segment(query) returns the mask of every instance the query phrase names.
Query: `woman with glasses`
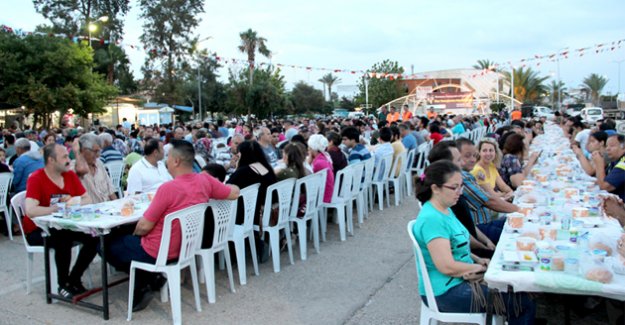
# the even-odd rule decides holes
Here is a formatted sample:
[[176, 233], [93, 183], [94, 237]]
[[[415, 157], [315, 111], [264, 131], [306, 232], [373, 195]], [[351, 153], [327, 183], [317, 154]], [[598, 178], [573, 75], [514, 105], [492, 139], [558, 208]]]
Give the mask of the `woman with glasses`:
[[513, 196], [513, 190], [504, 182], [497, 169], [501, 161], [502, 155], [495, 141], [485, 137], [478, 145], [478, 160], [471, 173], [476, 179], [478, 184], [492, 197], [502, 197], [507, 200]]
[[[417, 197], [423, 204], [412, 231], [421, 250], [428, 272], [438, 308], [442, 312], [466, 313], [471, 312], [486, 312], [486, 297], [489, 297], [489, 289], [483, 282], [483, 276], [490, 260], [479, 258], [471, 253], [469, 242], [470, 238], [469, 232], [458, 220], [450, 208], [455, 205], [462, 193], [463, 181], [459, 167], [446, 159], [432, 163], [425, 171], [424, 177], [417, 185]], [[514, 294], [502, 293], [501, 297], [505, 306], [509, 324], [533, 324], [535, 316], [535, 304], [524, 294]], [[419, 290], [423, 303], [427, 304], [423, 282], [423, 277], [419, 275]]]

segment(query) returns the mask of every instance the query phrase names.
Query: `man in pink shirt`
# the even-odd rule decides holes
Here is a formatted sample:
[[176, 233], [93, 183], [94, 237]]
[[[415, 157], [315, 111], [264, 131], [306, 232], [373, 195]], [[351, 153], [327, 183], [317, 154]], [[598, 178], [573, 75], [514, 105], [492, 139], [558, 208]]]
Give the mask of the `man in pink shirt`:
[[[209, 175], [204, 173], [198, 174], [193, 173], [194, 149], [191, 143], [181, 140], [174, 140], [167, 159], [167, 169], [174, 179], [161, 185], [158, 189], [151, 204], [137, 224], [132, 235], [127, 235], [114, 238], [108, 243], [107, 256], [108, 262], [117, 269], [128, 273], [133, 260], [143, 262], [154, 263], [158, 254], [164, 226], [165, 217], [169, 214], [200, 203], [205, 203], [212, 199], [236, 199], [239, 195], [239, 187], [232, 185], [226, 185]], [[138, 311], [146, 308], [153, 297], [152, 290], [158, 290], [165, 284], [162, 276], [137, 270], [133, 311]], [[168, 260], [174, 260], [178, 257], [181, 243], [181, 232], [179, 223], [175, 222], [172, 229], [168, 256]]]

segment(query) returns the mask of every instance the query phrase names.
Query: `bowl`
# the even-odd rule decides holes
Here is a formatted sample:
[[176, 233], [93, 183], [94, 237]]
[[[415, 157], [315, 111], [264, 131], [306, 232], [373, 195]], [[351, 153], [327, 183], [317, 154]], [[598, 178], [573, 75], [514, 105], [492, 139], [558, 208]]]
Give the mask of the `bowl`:
[[536, 248], [536, 239], [531, 237], [518, 237], [516, 240], [516, 246], [518, 250], [523, 251], [534, 251]]

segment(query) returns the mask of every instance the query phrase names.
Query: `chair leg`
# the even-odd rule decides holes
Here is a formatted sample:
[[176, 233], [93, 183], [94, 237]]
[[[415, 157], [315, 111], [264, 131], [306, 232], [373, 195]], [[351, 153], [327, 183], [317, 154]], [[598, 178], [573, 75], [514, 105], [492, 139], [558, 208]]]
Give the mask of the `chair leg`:
[[49, 251], [50, 255], [50, 261], [51, 261], [50, 265], [50, 269], [51, 289], [51, 293], [56, 294], [58, 294], [58, 273], [57, 269], [56, 264], [54, 261], [54, 250], [52, 249]]
[[[33, 260], [34, 254], [32, 253], [28, 253], [27, 256], [27, 289], [25, 293], [30, 294], [32, 286], [32, 278]], [[53, 279], [51, 278], [51, 280], [55, 280]]]
[[346, 233], [345, 226], [346, 228], [345, 221], [345, 209], [346, 208], [342, 207], [336, 209], [337, 211], [339, 226], [340, 240], [345, 242], [346, 238]]
[[360, 193], [357, 197], [356, 201], [358, 218], [358, 226], [360, 227], [361, 225], [364, 221], [364, 216], [366, 208], [366, 206], [364, 200], [364, 193]]
[[306, 220], [301, 220], [297, 222], [299, 238], [300, 257], [302, 261], [306, 260], [307, 258], [307, 243], [306, 238], [307, 240], [306, 225]]
[[[244, 237], [240, 238], [235, 238], [234, 242], [235, 248], [235, 252], [237, 261], [237, 265], [239, 276], [239, 280], [241, 285], [246, 285], [246, 269], [245, 242], [245, 238]], [[251, 253], [254, 254], [254, 252]]]
[[385, 181], [384, 187], [386, 191], [386, 203], [389, 208], [390, 208], [390, 188], [388, 180], [386, 183]]
[[167, 272], [168, 286], [170, 293], [170, 302], [172, 314], [173, 322], [175, 324], [182, 324], [181, 317], [181, 293], [180, 274], [180, 270], [177, 269], [170, 272]]
[[313, 237], [314, 247], [317, 254], [319, 254], [319, 245], [320, 247], [319, 238], [319, 218], [318, 214], [314, 214], [312, 218], [312, 223]]
[[321, 208], [318, 213], [319, 215], [319, 222], [321, 233], [321, 237], [323, 242], [326, 242], [327, 219], [327, 208]]
[[200, 289], [199, 290], [198, 276], [196, 263], [194, 258], [190, 264], [190, 269], [193, 289], [196, 307], [196, 311], [201, 312]]
[[[228, 274], [231, 291], [232, 293], [236, 292], [235, 290], [233, 276], [231, 260], [229, 248], [227, 244], [226, 245], [224, 251], [226, 267]], [[245, 260], [242, 261], [245, 262]]]
[[376, 185], [378, 197], [379, 209], [381, 211], [383, 211], [383, 205], [384, 205], [383, 201], [384, 197], [383, 194], [384, 188], [383, 190], [382, 185]]
[[10, 240], [13, 241], [13, 237], [12, 220], [12, 213], [10, 213], [6, 206], [2, 206], [3, 214], [5, 218], [7, 226], [7, 230], [9, 235]]
[[255, 244], [255, 240], [254, 236], [252, 231], [252, 233], [248, 234], [248, 239], [250, 244], [250, 248], [252, 256], [253, 265], [255, 274], [257, 276], [259, 276], [258, 263], [257, 256], [257, 252]]
[[347, 232], [352, 236], [354, 235], [353, 230], [353, 201], [350, 201], [347, 206], [346, 218], [347, 226]]
[[132, 310], [134, 294], [135, 276], [135, 268], [131, 266], [129, 274], [129, 289], [128, 304], [128, 308], [127, 321], [131, 321], [132, 319]]
[[202, 259], [202, 263], [204, 276], [206, 284], [208, 300], [209, 303], [215, 303], [216, 299], [215, 288], [215, 273], [214, 258], [214, 254], [210, 253], [205, 253], [201, 255]]
[[272, 256], [274, 273], [279, 273], [280, 271], [280, 258], [279, 237], [279, 232], [277, 231], [270, 231], [269, 236], [270, 234], [270, 243]]
[[293, 250], [293, 246], [291, 234], [292, 234], [290, 224], [291, 223], [287, 222], [285, 228], [285, 235], [287, 242], [287, 248], [289, 256], [290, 264], [293, 265], [294, 263]]
[[393, 181], [393, 183], [395, 187], [395, 193], [394, 197], [395, 201], [395, 206], [399, 206], [399, 198], [401, 197], [401, 193], [402, 191], [400, 186], [401, 184], [398, 179], [397, 181]]

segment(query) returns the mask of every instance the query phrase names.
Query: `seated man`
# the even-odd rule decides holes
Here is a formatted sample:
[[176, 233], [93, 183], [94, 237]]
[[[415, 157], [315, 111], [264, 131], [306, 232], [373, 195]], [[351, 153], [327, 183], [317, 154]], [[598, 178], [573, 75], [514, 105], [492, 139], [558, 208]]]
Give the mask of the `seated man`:
[[[608, 157], [612, 162], [605, 171], [601, 168], [596, 168], [597, 183], [601, 189], [617, 195], [623, 200], [625, 199], [625, 136], [618, 134], [610, 135], [606, 142], [606, 152]], [[592, 159], [596, 166], [604, 166], [604, 157], [598, 152], [593, 152]]]
[[[26, 190], [25, 211], [26, 215], [23, 220], [23, 228], [30, 245], [43, 245], [42, 231], [29, 219], [51, 214], [59, 210], [57, 203], [69, 201], [73, 197], [81, 197], [81, 204], [90, 204], [90, 198], [78, 177], [70, 168], [70, 162], [67, 148], [57, 144], [48, 144], [43, 149], [45, 167], [34, 172], [28, 179]], [[66, 230], [58, 230], [51, 227], [48, 239], [49, 246], [55, 250], [55, 260], [57, 268], [57, 279], [59, 287], [59, 294], [70, 299], [75, 295], [80, 294], [86, 291], [81, 282], [82, 275], [96, 255], [97, 239], [87, 234]], [[70, 274], [71, 251], [75, 241], [82, 245], [76, 262]]]
[[14, 175], [13, 180], [14, 191], [18, 193], [26, 189], [27, 181], [28, 177], [35, 171], [44, 167], [44, 163], [40, 154], [39, 151], [31, 151], [31, 144], [29, 140], [25, 138], [20, 138], [15, 143], [15, 150], [18, 157], [13, 164]]
[[163, 161], [164, 153], [163, 143], [159, 139], [153, 138], [146, 141], [144, 148], [145, 156], [131, 167], [127, 179], [127, 192], [130, 194], [150, 192], [156, 191], [160, 185], [172, 179]]
[[384, 176], [383, 173], [386, 167], [382, 158], [388, 155], [392, 155], [394, 152], [392, 144], [391, 146], [392, 134], [392, 130], [388, 127], [383, 127], [379, 132], [379, 138], [378, 136], [379, 143], [372, 152], [374, 153], [375, 165], [380, 167], [378, 167], [378, 175], [374, 179], [378, 181], [382, 180]]
[[360, 143], [360, 133], [357, 128], [351, 126], [344, 129], [341, 133], [343, 144], [349, 149], [348, 162], [350, 164], [357, 163], [361, 161], [366, 160], [371, 158], [371, 154], [364, 145]]
[[[165, 183], [159, 187], [151, 204], [137, 224], [133, 234], [113, 238], [109, 243], [107, 258], [110, 263], [120, 271], [129, 272], [130, 265], [133, 260], [142, 262], [155, 263], [161, 240], [165, 217], [169, 214], [212, 199], [236, 199], [239, 195], [239, 188], [232, 185], [225, 185], [206, 173], [193, 174], [193, 165], [195, 154], [192, 143], [182, 140], [173, 140], [167, 159], [167, 169], [174, 179]], [[133, 311], [138, 311], [145, 308], [153, 297], [152, 290], [159, 290], [163, 284], [163, 280], [154, 274], [137, 270]], [[168, 259], [173, 260], [178, 257], [181, 241], [181, 232], [179, 224], [175, 223], [172, 230]]]
[[116, 191], [112, 184], [111, 178], [107, 172], [105, 166], [99, 158], [101, 149], [98, 143], [98, 137], [90, 133], [81, 135], [78, 142], [79, 145], [78, 153], [76, 157], [74, 170], [79, 177], [89, 196], [92, 203], [99, 203], [117, 199]]
[[105, 164], [112, 161], [116, 161], [123, 160], [122, 153], [116, 149], [113, 145], [113, 138], [111, 134], [105, 132], [98, 135], [99, 145], [101, 149], [100, 157], [99, 157], [101, 161]]

